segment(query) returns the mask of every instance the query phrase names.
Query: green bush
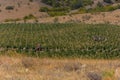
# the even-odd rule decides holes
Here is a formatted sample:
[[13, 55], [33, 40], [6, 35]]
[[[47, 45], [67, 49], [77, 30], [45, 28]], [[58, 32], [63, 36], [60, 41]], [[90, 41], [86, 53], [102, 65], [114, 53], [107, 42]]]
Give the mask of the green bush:
[[13, 10], [14, 8], [14, 6], [8, 6], [4, 9], [9, 10]]
[[31, 2], [33, 2], [33, 0], [28, 0]]
[[62, 11], [69, 12], [69, 8], [53, 8], [49, 9], [49, 11]]
[[109, 3], [113, 3], [112, 0], [103, 0], [104, 2]]
[[26, 20], [32, 19], [36, 19], [36, 17], [34, 15], [30, 14], [29, 15], [24, 17], [23, 19]]
[[88, 5], [92, 5], [94, 3], [93, 0], [83, 0], [84, 6]]
[[48, 12], [49, 15], [53, 17], [55, 16], [59, 16], [66, 15], [66, 12], [62, 11], [60, 12], [54, 11], [50, 11], [52, 12]]
[[117, 4], [117, 9], [120, 9], [120, 3], [118, 6]]
[[118, 9], [118, 6], [105, 6], [104, 10], [105, 8], [105, 11], [112, 11]]
[[17, 18], [15, 19], [6, 19], [5, 22], [14, 22], [22, 20], [18, 18]]
[[42, 12], [48, 12], [50, 10], [46, 7], [41, 7], [39, 11]]
[[99, 7], [99, 6], [95, 8], [85, 9], [86, 8], [81, 8], [79, 11], [79, 13], [89, 13], [102, 12], [113, 11], [117, 9], [120, 9], [120, 5], [114, 6], [108, 5], [110, 6], [103, 6]]
[[72, 9], [77, 9], [84, 6], [89, 5], [90, 5], [94, 2], [91, 0], [43, 0], [41, 1], [47, 4], [53, 6], [51, 7], [56, 7], [61, 8], [68, 7]]
[[79, 10], [79, 14], [80, 12], [82, 14], [87, 12], [86, 9], [87, 8], [80, 8]]
[[69, 12], [69, 8], [53, 8], [41, 7], [39, 11], [42, 12], [46, 12], [51, 16], [58, 16], [67, 15], [65, 14]]

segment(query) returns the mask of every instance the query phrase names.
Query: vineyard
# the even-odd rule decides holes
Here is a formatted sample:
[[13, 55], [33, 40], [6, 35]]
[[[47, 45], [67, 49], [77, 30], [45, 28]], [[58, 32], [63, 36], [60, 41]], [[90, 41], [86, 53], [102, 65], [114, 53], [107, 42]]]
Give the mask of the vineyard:
[[107, 59], [116, 58], [120, 58], [120, 26], [104, 24], [100, 24], [94, 25], [90, 24], [76, 24], [71, 23], [59, 24], [60, 23], [52, 24], [39, 24], [35, 23], [37, 24], [0, 24], [0, 53], [2, 53], [9, 50], [16, 50], [17, 52], [22, 54], [23, 53], [31, 56], [48, 57], [68, 57], [91, 58], [102, 58]]

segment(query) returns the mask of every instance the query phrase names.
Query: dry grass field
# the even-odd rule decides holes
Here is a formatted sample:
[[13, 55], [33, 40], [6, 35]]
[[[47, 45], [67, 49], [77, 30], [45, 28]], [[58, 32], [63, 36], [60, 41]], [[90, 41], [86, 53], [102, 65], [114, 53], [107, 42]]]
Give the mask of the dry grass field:
[[0, 80], [118, 80], [116, 79], [115, 78], [116, 74], [116, 70], [120, 65], [120, 64], [119, 60], [98, 60], [76, 59], [56, 59], [44, 58], [42, 59], [38, 58], [28, 57], [24, 55], [19, 55], [15, 52], [11, 51], [7, 52], [6, 53], [6, 54], [0, 56]]

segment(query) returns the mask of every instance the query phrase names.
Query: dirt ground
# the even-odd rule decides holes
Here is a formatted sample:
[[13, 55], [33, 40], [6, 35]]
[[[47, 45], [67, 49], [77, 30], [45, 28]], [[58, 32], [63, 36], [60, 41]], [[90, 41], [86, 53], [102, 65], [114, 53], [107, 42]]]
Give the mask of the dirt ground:
[[[37, 0], [33, 2], [31, 2], [28, 0], [0, 0], [0, 11], [1, 9], [0, 14], [0, 22], [3, 22], [7, 19], [18, 19], [16, 18], [21, 19], [22, 19], [22, 18], [31, 14], [38, 18], [44, 17], [48, 16], [47, 13], [41, 12], [39, 12], [40, 7], [46, 7], [44, 6], [49, 7], [49, 6], [44, 4], [40, 2], [42, 0]], [[12, 10], [6, 10], [7, 5], [8, 6], [14, 6], [14, 9]]]

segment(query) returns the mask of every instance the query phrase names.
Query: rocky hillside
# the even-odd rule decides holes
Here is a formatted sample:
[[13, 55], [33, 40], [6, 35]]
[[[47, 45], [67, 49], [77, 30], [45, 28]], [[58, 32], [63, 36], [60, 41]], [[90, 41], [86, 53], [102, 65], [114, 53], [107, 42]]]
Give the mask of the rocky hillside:
[[39, 17], [44, 17], [49, 16], [47, 14], [43, 12], [39, 12], [40, 7], [44, 7], [44, 6], [48, 7], [48, 6], [40, 2], [42, 1], [38, 0], [33, 0], [35, 1], [31, 0], [0, 0], [0, 22], [5, 20], [8, 19], [20, 19], [31, 14], [35, 16], [36, 17], [41, 18]]
[[[103, 22], [113, 22], [108, 20], [111, 19], [111, 18], [117, 21], [119, 24], [118, 18], [119, 20], [119, 17], [116, 17], [117, 16], [120, 16], [119, 14], [119, 10], [113, 12], [113, 14], [109, 13], [109, 12], [107, 13], [110, 14], [110, 15], [110, 18], [105, 18], [106, 17], [101, 18], [102, 17], [96, 17], [96, 15], [92, 15], [92, 17], [86, 16], [89, 13], [87, 12], [94, 13], [104, 11], [104, 12], [116, 10], [116, 9], [120, 9], [120, 6], [114, 7], [111, 6], [112, 5], [118, 5], [118, 4], [120, 1], [120, 0], [66, 0], [62, 2], [59, 0], [53, 0], [54, 2], [54, 6], [52, 0], [0, 0], [0, 22], [38, 22], [43, 23], [50, 22], [50, 23], [55, 21], [58, 22], [77, 22], [85, 22], [86, 24], [86, 21], [90, 23], [97, 22], [99, 23], [100, 22], [104, 20], [106, 20]], [[97, 16], [101, 16], [101, 14], [97, 14]], [[90, 18], [86, 20], [83, 19], [86, 18]], [[83, 1], [78, 3], [77, 1]], [[83, 3], [81, 4], [79, 6], [79, 3]], [[92, 20], [91, 19], [95, 18], [96, 19]], [[111, 16], [112, 15], [114, 15], [115, 13], [115, 16], [113, 16]], [[69, 2], [70, 4], [66, 3]], [[76, 15], [77, 17], [77, 18], [75, 17]], [[90, 19], [92, 21], [89, 21]], [[108, 7], [103, 7], [106, 6]], [[59, 16], [61, 17], [56, 17]], [[107, 5], [111, 5], [109, 6]], [[71, 16], [72, 14], [72, 18]], [[105, 16], [108, 17], [109, 15], [108, 16]], [[66, 1], [68, 2], [65, 2]], [[53, 17], [50, 17], [51, 16]], [[115, 22], [116, 23], [116, 21]]]

